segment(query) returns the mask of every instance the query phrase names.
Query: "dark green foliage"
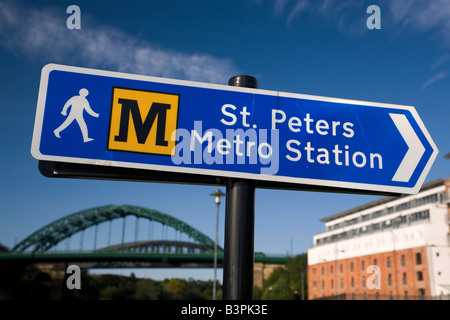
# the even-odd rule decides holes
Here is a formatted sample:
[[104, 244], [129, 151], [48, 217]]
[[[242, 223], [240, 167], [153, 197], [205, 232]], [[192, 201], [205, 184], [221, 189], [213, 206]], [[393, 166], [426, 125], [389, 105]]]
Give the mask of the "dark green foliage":
[[[213, 282], [190, 279], [180, 279], [176, 278], [159, 281], [148, 279], [140, 279], [131, 274], [130, 277], [115, 275], [92, 275], [83, 273], [81, 281], [82, 285], [81, 290], [74, 290], [66, 291], [65, 299], [80, 300], [212, 300], [212, 294]], [[282, 267], [276, 268], [264, 283], [263, 288], [254, 287], [254, 300], [291, 300], [307, 298], [307, 255], [303, 254], [288, 259], [286, 267]], [[222, 289], [219, 282], [217, 288], [217, 299], [222, 299]]]
[[[132, 273], [130, 277], [115, 275], [95, 275], [83, 274], [81, 282], [83, 287], [79, 290], [72, 290], [66, 293], [65, 298], [73, 300], [210, 300], [212, 297], [212, 289], [213, 285], [212, 281], [202, 281], [191, 279], [187, 280], [183, 279], [166, 279], [162, 281], [157, 281], [150, 279], [142, 279], [136, 278]], [[218, 288], [217, 298], [220, 299], [222, 295], [220, 284]]]
[[[261, 300], [295, 300], [302, 299], [302, 291], [303, 293], [303, 298], [307, 300], [307, 254], [302, 254], [291, 258], [289, 258], [285, 268], [283, 267], [276, 268], [269, 277], [269, 278], [265, 280], [262, 291]], [[255, 299], [258, 299], [255, 293]]]

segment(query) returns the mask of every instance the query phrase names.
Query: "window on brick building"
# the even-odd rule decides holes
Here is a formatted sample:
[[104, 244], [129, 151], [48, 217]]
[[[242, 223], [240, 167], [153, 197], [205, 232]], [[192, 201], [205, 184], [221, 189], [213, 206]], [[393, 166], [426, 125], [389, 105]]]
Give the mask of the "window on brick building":
[[417, 274], [417, 280], [419, 281], [423, 281], [423, 275], [422, 271], [418, 271]]
[[425, 289], [418, 289], [418, 293], [419, 299], [424, 299], [425, 297]]
[[422, 263], [421, 253], [419, 252], [417, 253], [416, 254], [416, 263], [417, 265], [421, 265]]
[[363, 260], [361, 263], [361, 267], [362, 271], [365, 271], [365, 263]]
[[330, 287], [332, 290], [334, 287], [334, 282], [335, 281], [331, 280]]
[[391, 286], [392, 284], [392, 275], [390, 274], [388, 274], [388, 285]]
[[350, 271], [353, 272], [353, 262], [351, 262], [350, 265]]
[[333, 266], [330, 266], [330, 274], [333, 274]]
[[390, 257], [387, 257], [386, 264], [388, 269], [389, 268], [391, 267], [391, 261]]
[[354, 279], [352, 276], [351, 281], [351, 288], [354, 288]]
[[401, 258], [401, 264], [404, 268], [405, 264], [405, 255], [402, 255]]
[[406, 285], [407, 283], [407, 277], [406, 273], [403, 273], [403, 284]]
[[340, 273], [343, 273], [343, 265], [341, 262], [340, 267]]
[[363, 276], [362, 279], [362, 287], [365, 288], [366, 287], [366, 283], [365, 276]]

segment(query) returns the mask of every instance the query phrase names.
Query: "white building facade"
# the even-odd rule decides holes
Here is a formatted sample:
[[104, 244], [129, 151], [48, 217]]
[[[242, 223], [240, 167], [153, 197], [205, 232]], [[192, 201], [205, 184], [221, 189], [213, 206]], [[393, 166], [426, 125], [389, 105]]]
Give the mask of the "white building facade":
[[413, 299], [446, 298], [450, 296], [450, 247], [449, 218], [450, 180], [440, 179], [424, 185], [418, 194], [399, 197], [387, 197], [347, 211], [322, 219], [327, 230], [314, 236], [313, 246], [308, 252], [308, 289], [309, 299], [332, 298], [359, 299]]

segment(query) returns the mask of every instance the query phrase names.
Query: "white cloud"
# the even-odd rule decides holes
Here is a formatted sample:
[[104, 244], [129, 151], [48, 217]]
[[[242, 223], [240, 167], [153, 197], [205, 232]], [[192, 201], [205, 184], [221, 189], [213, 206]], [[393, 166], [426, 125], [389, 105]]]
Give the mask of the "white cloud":
[[[450, 0], [389, 0], [379, 4], [383, 25], [391, 25], [393, 29], [399, 29], [403, 31], [409, 31], [420, 32], [433, 30], [439, 33], [448, 45], [450, 45]], [[306, 12], [316, 14], [336, 20], [341, 31], [359, 35], [365, 28], [365, 22], [367, 18], [366, 11], [367, 7], [373, 3], [351, 0], [274, 0], [274, 10], [277, 15], [284, 14], [288, 23], [299, 17], [301, 13]]]
[[274, 0], [274, 10], [276, 15], [285, 17], [288, 25], [297, 19], [301, 19], [300, 16], [305, 13], [308, 14], [313, 14], [321, 18], [326, 17], [329, 19], [337, 21], [337, 27], [342, 31], [346, 33], [357, 34], [361, 34], [365, 27], [366, 12], [362, 3], [352, 0]]
[[298, 15], [307, 9], [310, 4], [309, 0], [298, 0], [297, 2], [291, 11], [288, 16], [287, 21], [289, 23]]
[[[382, 25], [391, 33], [425, 34], [437, 41], [444, 47], [450, 47], [450, 0], [391, 0], [380, 3]], [[310, 14], [329, 19], [335, 23], [339, 31], [349, 35], [360, 36], [367, 32], [366, 21], [368, 17], [366, 10], [371, 3], [351, 0], [275, 0], [274, 5], [276, 14], [286, 19], [288, 24], [296, 19], [300, 19], [300, 14]], [[450, 59], [450, 54], [446, 53], [434, 62], [431, 67], [435, 74], [422, 84], [421, 91], [438, 81], [445, 79], [450, 73], [445, 70], [446, 64]]]
[[447, 77], [450, 74], [447, 72], [441, 72], [437, 74], [429, 79], [422, 85], [421, 90], [423, 90], [425, 89], [434, 83]]
[[276, 14], [281, 14], [284, 10], [285, 6], [288, 1], [289, 0], [275, 0], [274, 9]]
[[[68, 16], [52, 8], [29, 8], [12, 1], [0, 2], [0, 45], [17, 55], [25, 57], [29, 59], [66, 64], [80, 63], [87, 67], [100, 68], [106, 68], [117, 71], [216, 83], [225, 83], [232, 76], [238, 74], [237, 69], [231, 60], [219, 58], [203, 53], [188, 54], [159, 47], [134, 35], [127, 33], [112, 26], [105, 25], [95, 26], [92, 22], [92, 18], [82, 12], [82, 21], [81, 30], [67, 30], [66, 25], [66, 20]], [[89, 28], [82, 28], [85, 23], [89, 21]]]
[[450, 45], [450, 1], [446, 0], [413, 0], [391, 0], [386, 3], [391, 14], [393, 22], [405, 29], [422, 32], [431, 31], [437, 31], [443, 38], [447, 45]]
[[427, 29], [438, 26], [445, 26], [447, 18], [450, 16], [450, 2], [447, 0], [435, 0], [431, 1], [427, 0], [390, 0], [387, 4], [392, 14], [393, 19], [397, 22], [406, 24], [413, 27]]
[[450, 61], [450, 54], [446, 54], [439, 58], [432, 64], [431, 69], [435, 69], [444, 65], [449, 61]]
[[[446, 0], [435, 0], [431, 1], [427, 0], [392, 0], [387, 2], [394, 25], [399, 26], [403, 32], [427, 33], [439, 41], [443, 47], [450, 47], [450, 1]], [[450, 73], [446, 70], [446, 64], [450, 56], [447, 52], [444, 54], [431, 65], [431, 68], [436, 74], [425, 81], [421, 87], [421, 91], [436, 83], [448, 77]]]

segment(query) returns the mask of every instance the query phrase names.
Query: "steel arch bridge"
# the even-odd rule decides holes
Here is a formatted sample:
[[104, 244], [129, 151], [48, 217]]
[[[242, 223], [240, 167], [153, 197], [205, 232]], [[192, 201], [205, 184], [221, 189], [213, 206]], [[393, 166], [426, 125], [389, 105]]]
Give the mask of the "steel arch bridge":
[[[107, 205], [93, 208], [77, 212], [66, 216], [47, 225], [33, 233], [15, 246], [11, 251], [13, 253], [23, 253], [27, 252], [36, 253], [44, 253], [59, 243], [75, 234], [108, 221], [133, 216], [137, 218], [142, 218], [161, 223], [164, 226], [169, 226], [191, 238], [194, 242], [152, 241], [148, 241], [124, 245], [122, 236], [122, 244], [98, 250], [99, 252], [110, 251], [131, 251], [148, 252], [148, 248], [164, 248], [163, 252], [171, 252], [170, 247], [176, 247], [179, 253], [184, 247], [190, 252], [195, 249], [205, 252], [214, 248], [214, 241], [204, 234], [186, 223], [167, 214], [151, 209], [136, 206], [126, 205], [117, 206], [113, 205]], [[219, 251], [224, 251], [219, 247]]]
[[[67, 262], [81, 263], [87, 268], [207, 268], [213, 267], [214, 251], [214, 241], [198, 230], [184, 222], [167, 214], [151, 209], [129, 205], [108, 205], [84, 210], [65, 216], [43, 227], [24, 239], [9, 251], [0, 254], [0, 266], [10, 263], [20, 265], [40, 262], [49, 263]], [[190, 241], [170, 240], [165, 239], [124, 242], [125, 226], [125, 218], [129, 216], [133, 216], [161, 224], [163, 228], [167, 226], [188, 237]], [[111, 221], [123, 218], [122, 240], [121, 244], [109, 245], [100, 249], [96, 249], [97, 230], [99, 225], [109, 221], [111, 231]], [[94, 250], [56, 250], [58, 244], [76, 234], [83, 234], [85, 230], [95, 226]], [[254, 258], [256, 262], [272, 264], [286, 264], [288, 256], [283, 255], [269, 255], [259, 252], [255, 252]], [[219, 268], [222, 264], [224, 255], [223, 249], [218, 245], [217, 260]], [[136, 219], [136, 224], [140, 219]]]

